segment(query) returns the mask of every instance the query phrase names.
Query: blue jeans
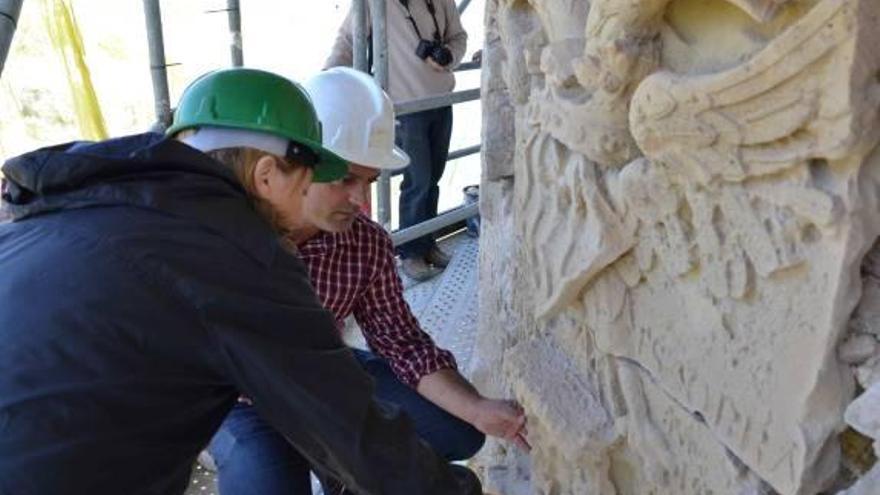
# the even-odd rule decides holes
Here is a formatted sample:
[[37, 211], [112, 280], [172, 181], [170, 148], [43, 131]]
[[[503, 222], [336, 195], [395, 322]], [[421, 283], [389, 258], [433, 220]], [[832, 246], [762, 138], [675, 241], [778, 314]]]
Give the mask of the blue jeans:
[[[309, 464], [290, 443], [259, 416], [254, 407], [239, 403], [233, 408], [208, 446], [218, 470], [218, 486], [220, 495], [254, 494], [267, 495], [311, 494]], [[413, 421], [416, 432], [440, 455], [450, 461], [470, 458], [483, 446], [485, 436], [470, 425], [444, 411], [418, 394], [415, 390], [399, 381], [385, 361], [369, 352], [354, 350], [355, 356], [364, 368], [375, 380], [377, 398], [397, 405], [408, 414]]]
[[[444, 107], [414, 114], [405, 115], [398, 118], [400, 124], [397, 130], [396, 137], [397, 144], [408, 153], [411, 159], [410, 165], [404, 169], [399, 202], [399, 211], [400, 227], [404, 228], [424, 221], [437, 216], [439, 193], [439, 183], [445, 168], [451, 135], [453, 116], [451, 107]], [[400, 246], [397, 250], [403, 258], [424, 257], [435, 244], [433, 236], [427, 235]]]

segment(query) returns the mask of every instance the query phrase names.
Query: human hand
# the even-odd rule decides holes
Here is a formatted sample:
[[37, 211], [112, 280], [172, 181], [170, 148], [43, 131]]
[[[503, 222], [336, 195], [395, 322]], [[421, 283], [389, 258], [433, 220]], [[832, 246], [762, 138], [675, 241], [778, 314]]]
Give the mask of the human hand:
[[526, 416], [522, 408], [516, 401], [510, 400], [487, 399], [483, 398], [476, 404], [475, 409], [473, 425], [484, 434], [505, 439], [512, 442], [520, 448], [526, 451], [530, 451], [531, 447], [527, 440]]
[[438, 72], [447, 72], [449, 69], [446, 67], [439, 64], [434, 60], [429, 57], [425, 59], [425, 60], [432, 69]]

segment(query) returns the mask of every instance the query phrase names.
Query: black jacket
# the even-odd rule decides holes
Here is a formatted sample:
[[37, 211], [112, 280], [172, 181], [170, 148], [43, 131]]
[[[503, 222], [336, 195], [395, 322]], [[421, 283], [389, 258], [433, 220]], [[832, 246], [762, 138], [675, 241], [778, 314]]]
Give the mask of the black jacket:
[[280, 247], [276, 235], [252, 209], [233, 175], [209, 157], [182, 144], [152, 133], [93, 143], [78, 143], [39, 150], [5, 163], [4, 207], [15, 221], [0, 225], [0, 494], [182, 494], [195, 456], [207, 443], [240, 393], [252, 398], [260, 413], [317, 465], [338, 474], [356, 493], [433, 494], [480, 493], [479, 484], [468, 471], [453, 471], [417, 438], [407, 418], [372, 400], [373, 385], [337, 336], [332, 316], [322, 309], [311, 287], [303, 263]]

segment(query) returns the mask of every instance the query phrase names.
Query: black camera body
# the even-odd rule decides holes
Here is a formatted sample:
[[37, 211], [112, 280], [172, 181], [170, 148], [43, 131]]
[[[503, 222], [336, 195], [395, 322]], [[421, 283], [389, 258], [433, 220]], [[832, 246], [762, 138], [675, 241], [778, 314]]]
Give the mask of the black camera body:
[[451, 63], [453, 59], [452, 53], [445, 45], [438, 41], [432, 41], [421, 39], [417, 47], [415, 52], [418, 57], [423, 60], [427, 59], [429, 57], [440, 65], [445, 67]]

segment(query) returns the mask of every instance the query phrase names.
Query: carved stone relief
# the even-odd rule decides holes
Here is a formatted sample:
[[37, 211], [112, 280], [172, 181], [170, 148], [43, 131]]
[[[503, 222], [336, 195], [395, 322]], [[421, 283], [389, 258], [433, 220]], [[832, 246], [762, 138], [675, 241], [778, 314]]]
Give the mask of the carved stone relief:
[[[526, 406], [536, 446], [526, 486], [533, 493], [662, 494], [817, 493], [837, 481], [841, 459], [835, 436], [844, 427], [843, 412], [855, 394], [854, 375], [866, 389], [875, 382], [880, 350], [880, 284], [858, 271], [880, 230], [878, 203], [880, 152], [880, 3], [873, 0], [594, 0], [489, 0], [489, 56], [501, 61], [484, 74], [484, 86], [513, 109], [516, 119], [500, 122], [487, 115], [485, 139], [506, 139], [513, 187], [496, 188], [514, 218], [488, 220], [501, 228], [483, 241], [483, 259], [495, 272], [483, 278], [482, 343], [499, 332], [507, 336], [502, 344], [477, 350], [504, 372], [492, 380], [496, 390], [514, 392]], [[496, 318], [498, 298], [512, 298], [509, 315]], [[484, 459], [486, 467], [517, 458], [506, 450], [504, 461]], [[497, 242], [518, 247], [497, 257]], [[487, 168], [501, 165], [487, 157]]]

